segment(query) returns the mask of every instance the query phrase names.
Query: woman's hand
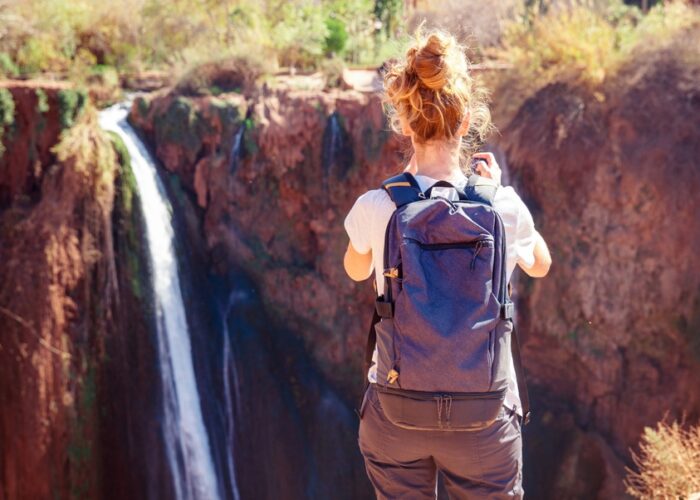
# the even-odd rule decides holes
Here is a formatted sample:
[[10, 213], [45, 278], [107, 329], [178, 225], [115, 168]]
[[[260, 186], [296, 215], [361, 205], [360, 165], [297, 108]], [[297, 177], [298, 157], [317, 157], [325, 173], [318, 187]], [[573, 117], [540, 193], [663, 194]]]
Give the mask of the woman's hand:
[[484, 177], [493, 179], [497, 184], [501, 184], [502, 171], [493, 154], [489, 152], [475, 153], [472, 157], [475, 162], [473, 167], [476, 173]]

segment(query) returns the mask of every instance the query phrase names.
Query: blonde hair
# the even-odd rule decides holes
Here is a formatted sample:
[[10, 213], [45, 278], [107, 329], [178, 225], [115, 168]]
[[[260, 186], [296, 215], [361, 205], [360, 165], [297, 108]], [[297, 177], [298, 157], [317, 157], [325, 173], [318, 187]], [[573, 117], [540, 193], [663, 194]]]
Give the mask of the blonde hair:
[[471, 76], [465, 49], [450, 33], [435, 28], [424, 34], [422, 22], [416, 29], [414, 42], [408, 47], [403, 60], [393, 60], [384, 74], [384, 91], [383, 100], [393, 131], [401, 133], [400, 118], [404, 118], [415, 135], [415, 142], [422, 143], [433, 140], [454, 140], [466, 113], [470, 115], [469, 130], [463, 143], [467, 150], [474, 150], [482, 143], [493, 128], [487, 101], [487, 93]]

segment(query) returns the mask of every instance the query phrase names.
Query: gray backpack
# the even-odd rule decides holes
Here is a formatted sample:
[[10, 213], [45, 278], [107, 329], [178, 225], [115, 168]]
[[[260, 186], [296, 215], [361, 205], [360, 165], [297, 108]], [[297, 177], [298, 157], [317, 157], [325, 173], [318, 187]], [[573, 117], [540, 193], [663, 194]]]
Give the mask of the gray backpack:
[[[436, 430], [478, 430], [491, 424], [499, 416], [508, 383], [509, 353], [513, 356], [525, 423], [529, 420], [529, 404], [513, 321], [513, 306], [506, 281], [506, 248], [503, 221], [492, 205], [497, 186], [492, 180], [472, 174], [463, 191], [446, 181], [439, 181], [423, 193], [411, 173], [405, 172], [385, 180], [382, 184], [396, 206], [386, 229], [384, 253], [384, 294], [377, 298], [367, 346], [366, 365], [368, 369], [375, 343], [378, 351], [376, 391], [384, 414], [395, 425], [411, 429]], [[431, 196], [437, 187], [453, 188], [459, 197]]]

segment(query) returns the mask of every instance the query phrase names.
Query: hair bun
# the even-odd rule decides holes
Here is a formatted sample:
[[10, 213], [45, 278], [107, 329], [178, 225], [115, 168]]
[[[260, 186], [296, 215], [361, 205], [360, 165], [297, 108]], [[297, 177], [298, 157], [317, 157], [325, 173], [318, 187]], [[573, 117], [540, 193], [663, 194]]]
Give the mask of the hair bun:
[[442, 89], [448, 82], [448, 68], [445, 60], [445, 56], [449, 48], [449, 40], [445, 40], [435, 34], [431, 34], [420, 48], [412, 47], [407, 55], [407, 63], [420, 80], [423, 85], [431, 90], [438, 91]]
[[[384, 90], [383, 102], [388, 104], [386, 111], [390, 118], [392, 129], [399, 133], [411, 135], [415, 143], [424, 143], [431, 140], [452, 140], [458, 137], [472, 137], [470, 144], [483, 140], [490, 125], [490, 117], [486, 103], [486, 93], [470, 76], [464, 47], [448, 32], [433, 28], [427, 35], [423, 30], [424, 19], [416, 30], [414, 43], [407, 47], [404, 60], [396, 59], [387, 65], [383, 74]], [[469, 130], [465, 132], [462, 128], [468, 113]]]

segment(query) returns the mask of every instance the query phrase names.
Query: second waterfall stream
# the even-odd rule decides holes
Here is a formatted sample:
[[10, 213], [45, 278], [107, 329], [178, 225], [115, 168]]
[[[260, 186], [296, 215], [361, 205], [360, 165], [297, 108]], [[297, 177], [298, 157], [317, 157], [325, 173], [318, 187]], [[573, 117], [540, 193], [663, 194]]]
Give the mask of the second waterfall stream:
[[[145, 145], [127, 121], [128, 103], [120, 103], [100, 112], [100, 124], [103, 129], [115, 132], [124, 142], [129, 153], [133, 172], [142, 204], [154, 294], [158, 349], [159, 370], [161, 375], [163, 409], [161, 425], [165, 450], [177, 500], [214, 500], [222, 498], [211, 446], [203, 414], [194, 367], [190, 334], [182, 294], [174, 242], [175, 234], [171, 206], [156, 167], [156, 162]], [[235, 478], [231, 478], [234, 485], [233, 498], [239, 498], [235, 486]]]

